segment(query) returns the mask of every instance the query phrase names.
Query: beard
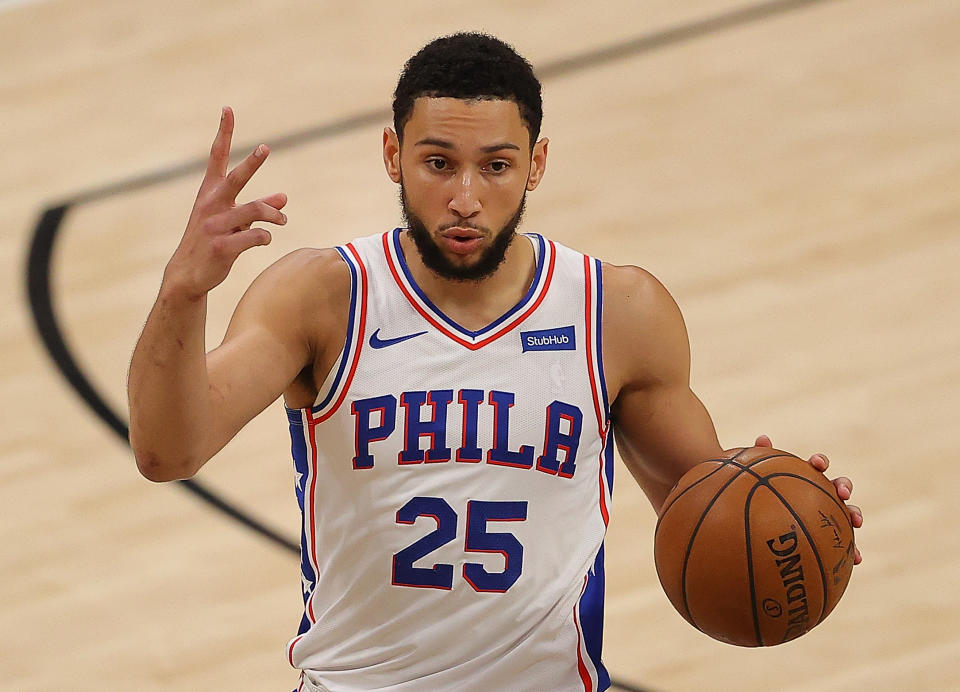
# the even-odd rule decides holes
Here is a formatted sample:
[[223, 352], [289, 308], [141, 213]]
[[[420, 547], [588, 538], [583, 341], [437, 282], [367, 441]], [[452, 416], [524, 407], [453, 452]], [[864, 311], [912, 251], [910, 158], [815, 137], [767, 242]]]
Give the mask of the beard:
[[[400, 197], [403, 216], [410, 235], [425, 266], [443, 279], [461, 282], [479, 282], [495, 273], [504, 261], [508, 249], [516, 236], [516, 230], [522, 219], [525, 207], [525, 192], [512, 218], [500, 230], [495, 233], [493, 242], [475, 263], [464, 266], [453, 263], [445, 256], [422, 220], [410, 209], [405, 193], [404, 187], [401, 180]], [[455, 226], [474, 229], [489, 233], [491, 229], [466, 222], [458, 222], [439, 227], [440, 231]]]

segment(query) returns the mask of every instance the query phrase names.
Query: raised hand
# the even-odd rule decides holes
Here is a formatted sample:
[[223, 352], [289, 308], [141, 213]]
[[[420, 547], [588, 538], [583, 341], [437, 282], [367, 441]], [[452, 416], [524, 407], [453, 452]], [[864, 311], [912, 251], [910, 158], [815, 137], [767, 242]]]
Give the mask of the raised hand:
[[[848, 477], [838, 477], [832, 481], [841, 500], [845, 503], [852, 496], [853, 483]], [[808, 458], [808, 463], [821, 472], [825, 473], [830, 463], [828, 457], [821, 453], [817, 453]], [[863, 523], [863, 517], [861, 509], [857, 506], [846, 504], [851, 523], [854, 528], [860, 528]], [[772, 442], [768, 436], [762, 434], [756, 439], [755, 446], [762, 447], [773, 447]], [[854, 564], [860, 564], [862, 560], [861, 552], [856, 547], [855, 551]]]
[[285, 193], [276, 193], [238, 206], [235, 199], [269, 155], [268, 146], [261, 144], [232, 170], [227, 173], [235, 117], [231, 108], [227, 107], [223, 110], [218, 132], [212, 146], [205, 175], [179, 246], [168, 264], [164, 277], [164, 286], [188, 298], [200, 298], [224, 280], [239, 255], [250, 248], [270, 244], [272, 234], [264, 228], [252, 227], [257, 221], [284, 225], [288, 218], [280, 210], [288, 203]]

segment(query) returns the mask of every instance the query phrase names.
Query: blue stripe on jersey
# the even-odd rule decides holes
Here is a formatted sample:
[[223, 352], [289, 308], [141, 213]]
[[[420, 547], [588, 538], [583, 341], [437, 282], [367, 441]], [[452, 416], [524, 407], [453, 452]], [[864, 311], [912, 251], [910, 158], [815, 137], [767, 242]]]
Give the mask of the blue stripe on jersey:
[[588, 575], [587, 584], [579, 603], [580, 619], [584, 640], [588, 654], [597, 671], [598, 687], [598, 692], [610, 688], [610, 677], [601, 660], [603, 630], [605, 578], [604, 567], [604, 546], [601, 544], [593, 569]]
[[451, 328], [468, 337], [475, 338], [497, 327], [523, 308], [530, 300], [538, 286], [545, 263], [546, 248], [544, 238], [537, 234], [525, 234], [537, 240], [538, 244], [536, 271], [532, 283], [524, 297], [511, 309], [495, 321], [478, 331], [471, 331], [459, 325], [437, 308], [421, 289], [412, 276], [407, 265], [400, 243], [400, 227], [393, 231], [392, 241], [401, 268], [409, 284], [422, 301]]
[[[308, 451], [300, 412], [288, 409], [287, 414], [291, 438], [291, 448], [296, 476], [296, 495], [301, 514], [301, 533], [300, 537], [301, 553], [301, 572], [304, 582], [310, 584], [310, 592], [315, 587], [317, 578], [309, 559], [307, 548], [305, 517], [305, 505], [306, 489], [310, 479], [310, 464], [308, 458]], [[309, 630], [311, 624], [304, 612], [297, 634], [302, 634]], [[306, 589], [301, 589], [305, 606], [309, 593]]]
[[604, 472], [606, 477], [606, 481], [612, 503], [612, 498], [614, 483], [614, 444], [612, 432], [608, 432], [603, 453], [604, 457]]
[[308, 474], [307, 448], [303, 432], [303, 427], [299, 411], [287, 409], [287, 415], [291, 438], [291, 450], [294, 462], [295, 471], [298, 475], [296, 486], [296, 494], [301, 513], [304, 509], [305, 482]]

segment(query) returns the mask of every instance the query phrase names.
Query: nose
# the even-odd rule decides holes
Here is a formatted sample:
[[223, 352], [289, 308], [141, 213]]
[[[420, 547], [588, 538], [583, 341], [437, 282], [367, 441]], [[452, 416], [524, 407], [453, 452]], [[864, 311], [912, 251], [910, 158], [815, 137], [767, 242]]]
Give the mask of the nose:
[[477, 193], [475, 177], [471, 171], [464, 171], [451, 181], [454, 186], [450, 200], [448, 204], [448, 209], [462, 218], [470, 218], [480, 212], [482, 205]]

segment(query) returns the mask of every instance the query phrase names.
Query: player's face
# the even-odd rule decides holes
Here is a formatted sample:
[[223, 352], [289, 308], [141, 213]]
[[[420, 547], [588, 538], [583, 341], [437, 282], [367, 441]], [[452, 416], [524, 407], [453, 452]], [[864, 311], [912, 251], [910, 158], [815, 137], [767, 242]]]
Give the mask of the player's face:
[[[458, 281], [479, 281], [493, 274], [503, 262], [515, 235], [515, 231], [521, 221], [524, 208], [525, 196], [521, 198], [520, 205], [508, 223], [498, 231], [490, 233], [490, 229], [471, 225], [465, 222], [458, 223], [460, 230], [470, 229], [476, 233], [488, 233], [493, 240], [483, 247], [473, 263], [468, 262], [468, 257], [458, 252], [450, 259], [445, 252], [444, 244], [449, 240], [444, 234], [456, 233], [456, 230], [441, 229], [436, 239], [425, 224], [410, 207], [407, 200], [403, 182], [401, 181], [401, 203], [404, 220], [424, 265], [442, 278]], [[463, 241], [454, 237], [454, 241]]]
[[493, 273], [503, 260], [522, 215], [526, 191], [536, 189], [544, 168], [547, 140], [540, 140], [531, 151], [528, 131], [514, 102], [501, 100], [466, 101], [452, 98], [419, 98], [415, 103], [411, 117], [404, 127], [404, 140], [401, 148], [391, 130], [384, 133], [384, 157], [390, 177], [401, 185], [401, 197], [405, 218], [424, 264], [442, 277], [455, 280], [479, 280]]

